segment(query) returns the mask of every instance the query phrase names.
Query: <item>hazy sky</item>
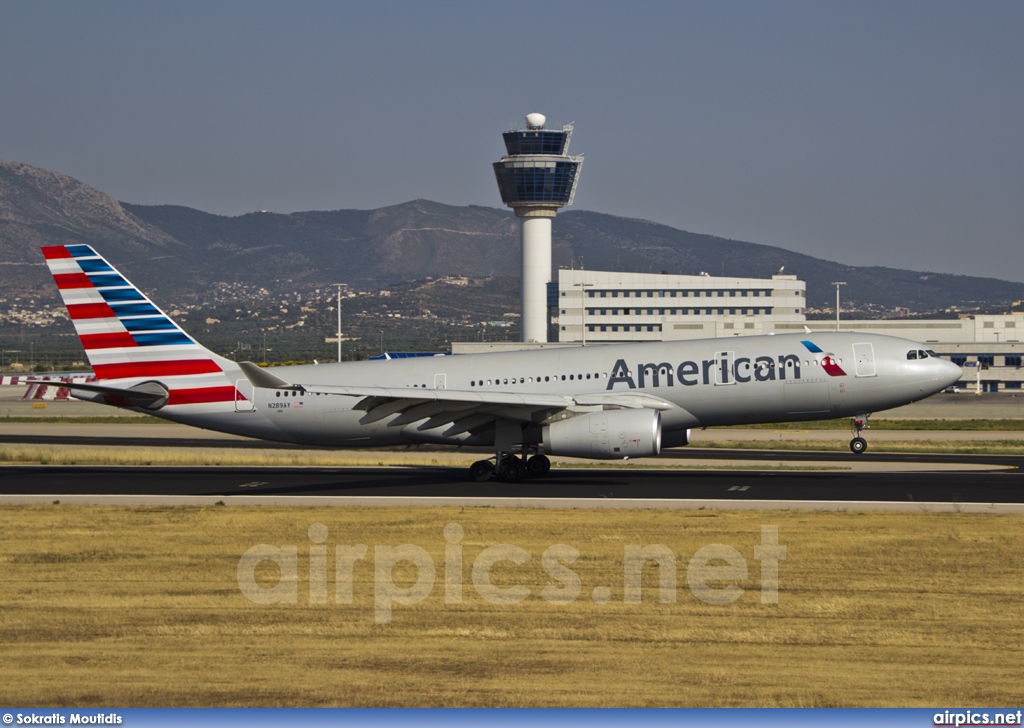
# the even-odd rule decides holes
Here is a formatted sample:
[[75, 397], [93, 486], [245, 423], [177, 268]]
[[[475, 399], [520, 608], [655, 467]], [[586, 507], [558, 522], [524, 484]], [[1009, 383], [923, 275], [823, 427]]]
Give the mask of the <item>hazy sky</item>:
[[1024, 280], [1024, 2], [827, 2], [595, 2], [330, 2], [174, 1], [66, 2], [0, 0], [0, 157], [64, 172], [130, 203], [185, 205], [229, 216], [264, 208], [279, 212], [380, 207], [420, 197], [454, 205], [501, 206], [491, 166], [503, 153], [500, 134], [532, 111], [544, 112], [555, 125], [576, 122], [571, 152], [586, 155], [574, 208], [651, 220], [687, 230], [778, 246], [853, 265], [883, 265]]

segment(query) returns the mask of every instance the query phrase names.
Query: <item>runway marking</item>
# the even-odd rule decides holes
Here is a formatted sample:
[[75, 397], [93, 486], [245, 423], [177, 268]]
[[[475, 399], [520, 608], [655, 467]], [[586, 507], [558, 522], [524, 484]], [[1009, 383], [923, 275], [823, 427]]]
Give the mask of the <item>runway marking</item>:
[[728, 488], [729, 491], [745, 491], [749, 490], [750, 485], [742, 486], [735, 485]]
[[269, 485], [269, 482], [261, 481], [255, 481], [248, 483], [239, 485], [238, 488], [256, 488], [265, 485]]

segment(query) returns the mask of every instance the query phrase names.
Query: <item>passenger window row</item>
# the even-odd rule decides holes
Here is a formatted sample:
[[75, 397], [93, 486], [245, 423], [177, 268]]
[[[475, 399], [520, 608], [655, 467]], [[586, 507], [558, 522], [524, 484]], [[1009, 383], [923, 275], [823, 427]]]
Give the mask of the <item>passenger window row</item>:
[[595, 380], [608, 377], [607, 373], [588, 373], [584, 374], [575, 374], [550, 376], [498, 378], [483, 380], [473, 380], [469, 383], [471, 387], [515, 384], [526, 384], [559, 381]]

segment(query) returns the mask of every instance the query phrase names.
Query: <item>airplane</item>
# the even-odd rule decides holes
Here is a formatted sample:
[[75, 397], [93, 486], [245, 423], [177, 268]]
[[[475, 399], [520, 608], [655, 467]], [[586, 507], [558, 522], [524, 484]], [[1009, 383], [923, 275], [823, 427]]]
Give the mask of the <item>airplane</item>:
[[854, 454], [864, 453], [868, 443], [862, 436], [869, 414], [924, 399], [959, 381], [962, 369], [914, 341], [882, 335], [832, 332], [617, 344], [496, 353], [424, 356], [373, 361], [313, 364], [270, 369], [221, 357], [198, 343], [88, 244], [46, 246], [41, 249], [96, 376], [96, 381], [67, 383], [76, 398], [115, 406], [197, 427], [272, 441], [338, 448], [372, 447], [427, 443], [493, 447], [494, 457], [473, 463], [469, 470], [472, 480], [514, 482], [548, 473], [551, 455], [596, 459], [623, 459], [657, 455], [661, 449], [688, 445], [692, 429], [714, 426], [851, 417], [855, 434], [849, 446]]

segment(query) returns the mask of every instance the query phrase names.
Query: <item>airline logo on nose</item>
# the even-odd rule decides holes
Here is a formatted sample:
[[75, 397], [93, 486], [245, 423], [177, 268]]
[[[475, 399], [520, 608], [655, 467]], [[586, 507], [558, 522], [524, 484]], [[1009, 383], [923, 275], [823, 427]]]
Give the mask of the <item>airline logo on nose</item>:
[[[822, 366], [825, 372], [830, 376], [846, 376], [846, 372], [839, 366], [833, 354], [825, 354], [821, 361]], [[801, 342], [811, 353], [824, 353], [823, 350], [811, 341], [805, 340]]]

